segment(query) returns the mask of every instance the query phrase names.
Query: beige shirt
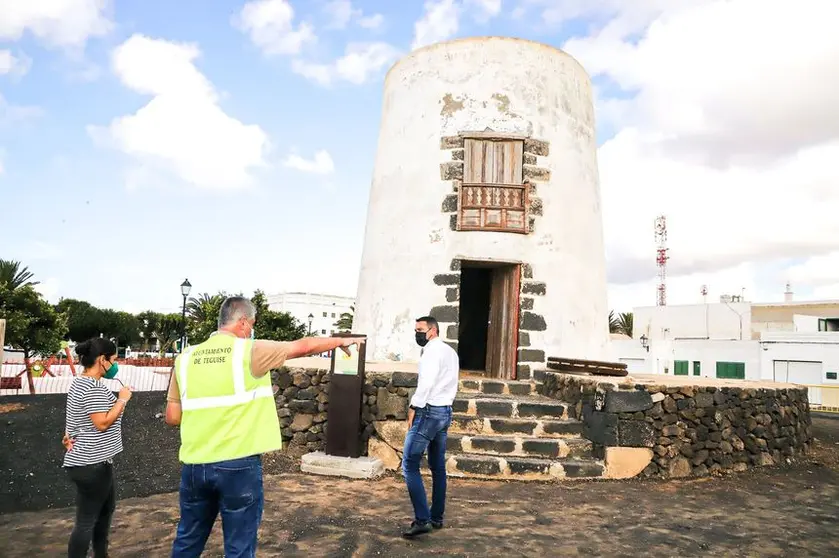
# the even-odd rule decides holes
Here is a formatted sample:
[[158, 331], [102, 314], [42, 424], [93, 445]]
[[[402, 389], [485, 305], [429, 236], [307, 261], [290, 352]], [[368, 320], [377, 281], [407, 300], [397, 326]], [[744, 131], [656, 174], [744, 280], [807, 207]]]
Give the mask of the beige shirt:
[[[288, 356], [290, 343], [265, 340], [255, 340], [253, 344], [251, 356], [251, 373], [254, 377], [259, 378], [274, 369], [280, 368], [285, 362]], [[176, 402], [180, 402], [180, 395], [176, 375], [172, 372], [167, 397], [167, 401]], [[217, 335], [233, 335], [226, 332], [217, 332]]]

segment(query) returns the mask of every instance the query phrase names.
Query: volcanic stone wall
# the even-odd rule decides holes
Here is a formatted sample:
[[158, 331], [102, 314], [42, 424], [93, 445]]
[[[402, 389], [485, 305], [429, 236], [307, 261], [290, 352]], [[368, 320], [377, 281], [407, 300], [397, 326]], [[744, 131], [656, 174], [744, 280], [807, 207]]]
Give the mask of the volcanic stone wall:
[[584, 434], [601, 453], [608, 447], [643, 447], [652, 449], [654, 456], [642, 475], [670, 477], [703, 476], [727, 470], [740, 471], [757, 466], [774, 465], [808, 452], [812, 437], [807, 388], [773, 388], [742, 386], [696, 385], [666, 386], [626, 381], [619, 384], [587, 377], [547, 372], [540, 393], [569, 403], [569, 413], [584, 422]]
[[[327, 411], [329, 404], [330, 377], [327, 370], [294, 368], [283, 368], [272, 373], [272, 381], [277, 387], [276, 400], [284, 441], [292, 448], [304, 448], [310, 451], [324, 450], [327, 428]], [[374, 422], [391, 419], [403, 420], [407, 418], [408, 402], [416, 387], [417, 373], [366, 373], [362, 406], [361, 437], [362, 451], [366, 454], [367, 442], [374, 429]]]

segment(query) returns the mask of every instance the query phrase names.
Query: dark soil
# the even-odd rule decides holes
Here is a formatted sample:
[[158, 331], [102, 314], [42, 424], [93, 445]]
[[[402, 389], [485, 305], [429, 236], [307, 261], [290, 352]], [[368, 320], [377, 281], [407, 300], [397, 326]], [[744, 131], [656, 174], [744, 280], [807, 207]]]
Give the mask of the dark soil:
[[[61, 444], [65, 423], [64, 415], [66, 394], [46, 394], [35, 396], [4, 396], [0, 403], [0, 514], [58, 508], [75, 505], [75, 488], [67, 479], [61, 466], [65, 450]], [[139, 497], [177, 491], [180, 478], [180, 464], [178, 460], [179, 431], [164, 423], [165, 395], [158, 392], [137, 392], [132, 397], [123, 420], [124, 452], [117, 457], [114, 464], [118, 485], [118, 498]], [[299, 465], [292, 457], [281, 454], [265, 456], [263, 469], [269, 474], [299, 471]]]

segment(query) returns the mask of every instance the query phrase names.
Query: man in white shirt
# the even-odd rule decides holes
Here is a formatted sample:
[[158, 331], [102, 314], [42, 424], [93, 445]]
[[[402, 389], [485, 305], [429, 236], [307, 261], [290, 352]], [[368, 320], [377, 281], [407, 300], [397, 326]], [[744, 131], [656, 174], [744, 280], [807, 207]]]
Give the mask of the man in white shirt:
[[[439, 324], [433, 317], [425, 316], [417, 320], [415, 329], [416, 341], [423, 348], [419, 365], [417, 389], [410, 402], [408, 413], [408, 430], [403, 451], [402, 469], [414, 511], [415, 518], [410, 527], [402, 535], [409, 538], [443, 527], [446, 492], [446, 449], [447, 433], [452, 421], [452, 405], [458, 389], [459, 373], [459, 360], [457, 352], [439, 338]], [[425, 488], [419, 470], [420, 460], [427, 449], [428, 461], [432, 476], [432, 505], [429, 509]]]

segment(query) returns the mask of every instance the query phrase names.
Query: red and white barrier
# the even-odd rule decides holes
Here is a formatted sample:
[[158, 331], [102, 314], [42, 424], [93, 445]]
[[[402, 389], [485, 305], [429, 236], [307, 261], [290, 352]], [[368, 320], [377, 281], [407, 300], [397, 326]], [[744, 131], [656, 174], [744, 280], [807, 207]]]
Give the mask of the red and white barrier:
[[[129, 365], [120, 365], [118, 377], [122, 384], [130, 387], [135, 391], [164, 391], [168, 389], [171, 367], [140, 367]], [[54, 365], [49, 368], [55, 378], [48, 375], [34, 378], [35, 394], [58, 393], [67, 393], [73, 380], [73, 376], [68, 365]], [[0, 368], [2, 378], [13, 378], [24, 370], [23, 364], [3, 364]], [[0, 395], [14, 395], [29, 394], [29, 385], [25, 373], [21, 378], [21, 389], [0, 389]], [[102, 380], [112, 391], [118, 391], [122, 387], [119, 381], [113, 380]]]

